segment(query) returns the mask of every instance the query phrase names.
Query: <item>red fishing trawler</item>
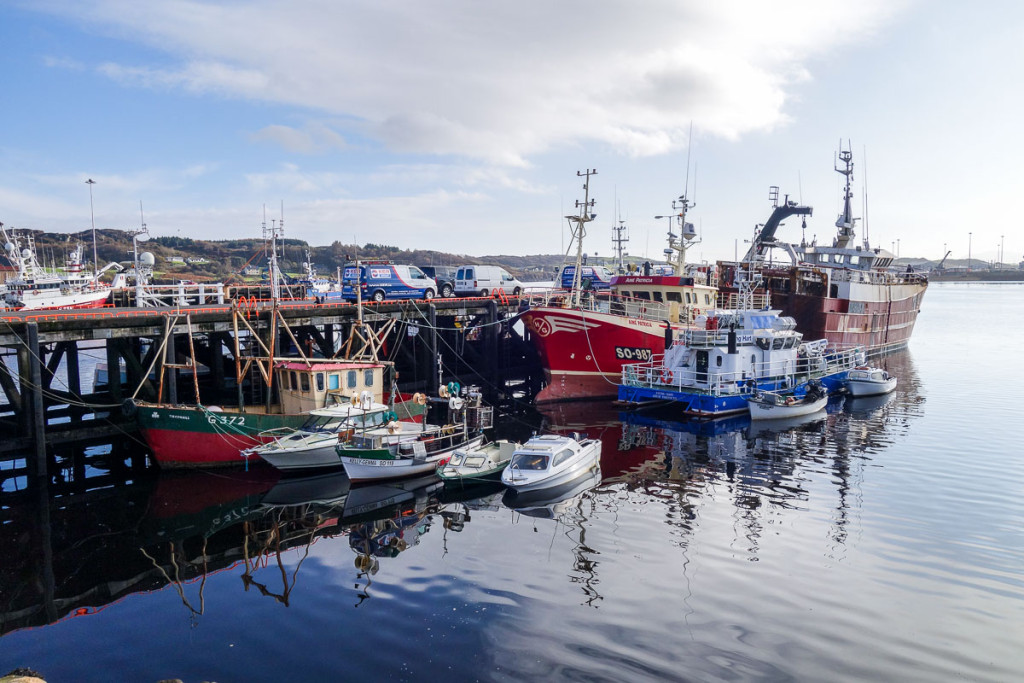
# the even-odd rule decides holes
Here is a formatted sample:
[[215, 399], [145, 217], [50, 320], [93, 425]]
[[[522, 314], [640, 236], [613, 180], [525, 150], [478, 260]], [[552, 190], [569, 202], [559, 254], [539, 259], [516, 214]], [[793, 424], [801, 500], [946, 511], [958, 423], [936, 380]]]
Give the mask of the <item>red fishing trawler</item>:
[[[811, 216], [811, 207], [797, 205], [786, 197], [779, 204], [777, 187], [772, 187], [770, 194], [774, 209], [771, 218], [756, 235], [749, 250], [740, 262], [718, 262], [722, 278], [720, 285], [723, 296], [737, 292], [738, 280], [749, 275], [756, 283], [758, 292], [770, 299], [770, 305], [796, 320], [798, 329], [808, 339], [827, 339], [832, 348], [839, 350], [860, 347], [869, 355], [878, 355], [906, 347], [911, 337], [928, 281], [926, 274], [894, 268], [895, 255], [888, 250], [871, 246], [866, 234], [861, 244], [855, 244], [855, 218], [851, 209], [853, 168], [852, 152], [840, 149], [836, 171], [844, 176], [843, 208], [836, 221], [837, 235], [830, 245], [818, 245], [816, 241], [787, 244], [776, 239], [776, 232], [785, 217], [794, 215]], [[774, 262], [772, 253], [778, 249], [786, 253], [788, 261]]]

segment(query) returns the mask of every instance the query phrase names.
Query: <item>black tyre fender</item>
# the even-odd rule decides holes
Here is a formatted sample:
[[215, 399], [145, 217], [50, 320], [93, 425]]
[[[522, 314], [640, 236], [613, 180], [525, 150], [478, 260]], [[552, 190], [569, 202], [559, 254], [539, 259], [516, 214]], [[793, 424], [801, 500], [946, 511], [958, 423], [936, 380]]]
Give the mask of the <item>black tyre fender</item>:
[[122, 413], [125, 417], [132, 418], [137, 414], [138, 407], [134, 399], [128, 398], [122, 402], [121, 409]]

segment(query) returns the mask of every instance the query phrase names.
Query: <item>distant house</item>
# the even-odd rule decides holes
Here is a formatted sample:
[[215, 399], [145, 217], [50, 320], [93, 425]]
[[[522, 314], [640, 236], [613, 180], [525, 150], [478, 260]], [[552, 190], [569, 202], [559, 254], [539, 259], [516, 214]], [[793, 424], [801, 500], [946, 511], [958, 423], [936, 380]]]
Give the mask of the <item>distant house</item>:
[[178, 263], [182, 264], [185, 263], [185, 258], [181, 256], [170, 256], [165, 259], [168, 263]]
[[10, 278], [17, 274], [17, 270], [12, 266], [8, 264], [0, 264], [0, 283], [5, 283]]
[[185, 263], [190, 264], [203, 264], [208, 263], [206, 259], [202, 257], [185, 257]]
[[242, 273], [248, 276], [259, 276], [261, 273], [261, 267], [256, 265], [249, 265], [244, 267]]

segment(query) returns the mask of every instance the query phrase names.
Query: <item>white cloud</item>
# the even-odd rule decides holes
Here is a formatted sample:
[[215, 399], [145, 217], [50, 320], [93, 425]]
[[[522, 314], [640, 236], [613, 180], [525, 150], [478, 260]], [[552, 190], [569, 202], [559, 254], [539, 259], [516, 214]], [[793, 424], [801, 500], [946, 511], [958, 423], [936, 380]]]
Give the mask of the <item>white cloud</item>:
[[302, 130], [284, 125], [274, 125], [268, 126], [251, 135], [252, 140], [273, 142], [289, 152], [307, 154], [345, 149], [347, 145], [343, 137], [325, 124], [319, 123], [309, 123]]
[[97, 0], [91, 3], [50, 2], [51, 11], [78, 17], [120, 37], [141, 40], [171, 57], [172, 65], [106, 63], [99, 68], [122, 83], [302, 106], [327, 118], [347, 116], [347, 123], [297, 129], [276, 124], [253, 135], [304, 153], [343, 147], [345, 130], [370, 135], [393, 151], [457, 156], [522, 167], [531, 156], [565, 146], [598, 142], [629, 156], [655, 155], [685, 147], [690, 120], [698, 130], [728, 139], [787, 123], [785, 107], [791, 86], [809, 77], [805, 62], [874, 31], [905, 3], [878, 0], [859, 2], [809, 0], [690, 2], [671, 0], [593, 3], [528, 0], [500, 5], [463, 0], [432, 2], [381, 3], [374, 0], [307, 0], [303, 2], [229, 2]]

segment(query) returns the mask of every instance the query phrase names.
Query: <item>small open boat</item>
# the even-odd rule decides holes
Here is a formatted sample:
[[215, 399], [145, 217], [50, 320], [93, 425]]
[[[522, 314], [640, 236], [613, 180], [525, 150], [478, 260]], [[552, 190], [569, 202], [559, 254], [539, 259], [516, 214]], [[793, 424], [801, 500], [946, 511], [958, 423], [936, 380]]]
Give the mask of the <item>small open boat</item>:
[[758, 391], [746, 398], [752, 420], [791, 418], [811, 414], [824, 409], [828, 402], [828, 394], [820, 384], [810, 382], [804, 395], [798, 398], [792, 395], [782, 395], [774, 392], [764, 391]]
[[509, 464], [502, 474], [501, 480], [508, 487], [518, 492], [559, 486], [584, 475], [599, 465], [601, 450], [601, 441], [576, 434], [570, 436], [551, 434], [533, 437], [516, 449]]
[[874, 367], [858, 366], [848, 372], [845, 382], [845, 387], [850, 396], [857, 397], [870, 396], [891, 393], [897, 385], [897, 378], [881, 368]]
[[336, 450], [338, 443], [348, 440], [356, 433], [363, 434], [375, 429], [386, 430], [387, 425], [392, 425], [392, 433], [401, 428], [416, 438], [424, 426], [412, 423], [398, 423], [387, 405], [366, 400], [357, 405], [346, 403], [310, 411], [310, 418], [297, 430], [279, 429], [260, 436], [277, 436], [268, 442], [243, 450], [242, 455], [247, 458], [257, 456], [280, 470], [302, 470], [329, 467], [341, 468]]
[[478, 483], [499, 482], [503, 471], [507, 466], [519, 444], [503, 440], [485, 443], [473, 448], [459, 448], [454, 451], [446, 463], [440, 464], [435, 472], [447, 487], [467, 486]]

